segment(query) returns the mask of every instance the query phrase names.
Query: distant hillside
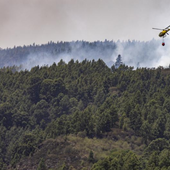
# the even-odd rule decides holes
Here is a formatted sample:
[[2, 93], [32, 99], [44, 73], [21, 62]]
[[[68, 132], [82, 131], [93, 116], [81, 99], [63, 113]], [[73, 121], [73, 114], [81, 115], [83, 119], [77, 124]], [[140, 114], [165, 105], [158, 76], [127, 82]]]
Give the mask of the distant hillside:
[[77, 41], [75, 42], [57, 42], [59, 43], [49, 42], [48, 44], [38, 45], [32, 44], [34, 45], [19, 47], [15, 47], [11, 49], [1, 49], [0, 52], [0, 67], [18, 65], [16, 66], [22, 65], [24, 68], [29, 69], [32, 67], [39, 65], [41, 66], [46, 65], [50, 65], [54, 63], [54, 62], [58, 63], [62, 58], [66, 63], [72, 59], [81, 61], [85, 59], [91, 60], [95, 59], [104, 58], [109, 61], [106, 62], [111, 62], [111, 57], [116, 48], [116, 44], [112, 41], [99, 42], [93, 42]]
[[140, 67], [148, 67], [169, 66], [170, 60], [169, 54], [170, 52], [168, 46], [170, 46], [169, 40], [167, 40], [165, 48], [161, 46], [161, 42], [157, 40], [147, 41], [149, 42], [129, 41], [124, 42], [116, 41], [118, 42], [104, 40], [104, 42], [99, 41], [91, 42], [83, 41], [61, 42], [53, 43], [55, 42], [50, 42], [47, 44], [38, 45], [32, 44], [34, 45], [20, 47], [16, 47], [9, 49], [0, 49], [0, 67], [5, 67], [14, 65], [18, 66], [22, 65], [22, 69], [30, 69], [35, 66], [52, 65], [54, 62], [57, 63], [62, 59], [67, 63], [72, 59], [76, 60], [81, 61], [85, 59], [90, 60], [95, 60], [102, 59], [110, 68], [116, 61], [116, 59], [119, 54], [122, 56], [123, 63], [129, 66], [134, 66], [135, 68]]

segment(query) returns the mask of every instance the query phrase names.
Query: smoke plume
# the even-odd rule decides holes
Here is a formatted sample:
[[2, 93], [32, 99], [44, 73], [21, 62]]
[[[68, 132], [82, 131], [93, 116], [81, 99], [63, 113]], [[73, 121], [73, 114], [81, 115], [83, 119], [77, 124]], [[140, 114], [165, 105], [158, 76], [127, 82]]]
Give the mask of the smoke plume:
[[[40, 67], [46, 65], [52, 65], [55, 61], [56, 65], [61, 59], [67, 63], [72, 59], [77, 60], [80, 62], [85, 59], [90, 60], [95, 60], [102, 59], [110, 68], [114, 64], [119, 54], [121, 55], [122, 61], [125, 65], [132, 66], [135, 68], [139, 67], [156, 68], [160, 66], [168, 67], [170, 63], [170, 39], [165, 39], [165, 46], [161, 45], [162, 41], [153, 39], [153, 40], [145, 42], [135, 41], [126, 41], [122, 42], [120, 41], [114, 42], [105, 40], [104, 42], [98, 41], [94, 42], [78, 41], [54, 43], [38, 46], [34, 45], [31, 47], [23, 47], [23, 50], [21, 47], [7, 50], [0, 50], [0, 59], [1, 67], [6, 66], [18, 65], [22, 65], [22, 68], [30, 70], [33, 67], [39, 65]], [[27, 52], [20, 54], [20, 50], [22, 53], [25, 49]], [[12, 59], [11, 55], [15, 56]], [[17, 55], [15, 54], [17, 50]]]

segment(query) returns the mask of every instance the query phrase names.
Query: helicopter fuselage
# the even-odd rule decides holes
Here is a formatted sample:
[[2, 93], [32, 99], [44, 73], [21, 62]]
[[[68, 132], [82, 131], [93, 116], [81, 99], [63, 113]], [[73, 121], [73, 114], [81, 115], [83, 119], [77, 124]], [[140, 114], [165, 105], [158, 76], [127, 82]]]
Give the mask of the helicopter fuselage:
[[166, 35], [170, 35], [168, 33], [169, 30], [170, 32], [170, 24], [169, 26], [163, 29], [157, 28], [151, 28], [157, 30], [161, 30], [160, 34], [159, 32], [159, 37], [162, 37], [163, 39], [162, 46], [165, 46], [164, 37], [165, 39]]
[[164, 30], [159, 33], [159, 37], [165, 37], [167, 33], [170, 29], [166, 29], [168, 30]]

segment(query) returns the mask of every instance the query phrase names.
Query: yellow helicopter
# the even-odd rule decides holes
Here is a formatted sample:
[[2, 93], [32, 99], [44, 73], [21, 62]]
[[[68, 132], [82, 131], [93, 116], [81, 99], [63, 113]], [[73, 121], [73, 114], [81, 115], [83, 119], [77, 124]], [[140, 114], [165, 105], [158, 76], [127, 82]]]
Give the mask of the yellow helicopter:
[[163, 38], [162, 46], [166, 46], [165, 45], [164, 39], [168, 34], [169, 36], [168, 31], [170, 31], [170, 25], [164, 29], [154, 28], [151, 29], [162, 30], [159, 34], [160, 35], [158, 36]]

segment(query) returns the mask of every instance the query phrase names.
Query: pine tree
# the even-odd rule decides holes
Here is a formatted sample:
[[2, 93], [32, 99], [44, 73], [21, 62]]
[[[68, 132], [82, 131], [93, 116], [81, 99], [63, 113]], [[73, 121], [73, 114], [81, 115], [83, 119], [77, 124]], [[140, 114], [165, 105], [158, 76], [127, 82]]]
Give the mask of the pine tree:
[[93, 154], [94, 156], [93, 151], [90, 151], [88, 160], [90, 160], [88, 161], [93, 163], [94, 161], [94, 159]]
[[121, 55], [119, 54], [117, 58], [115, 63], [115, 67], [116, 69], [120, 67], [119, 66], [123, 64]]
[[47, 170], [44, 159], [42, 158], [39, 163], [37, 170]]

